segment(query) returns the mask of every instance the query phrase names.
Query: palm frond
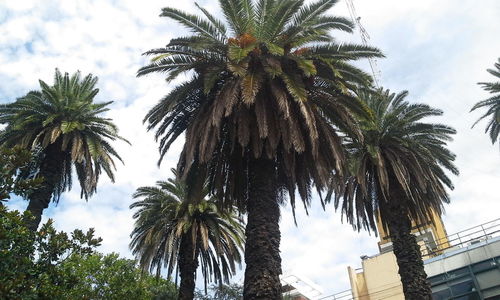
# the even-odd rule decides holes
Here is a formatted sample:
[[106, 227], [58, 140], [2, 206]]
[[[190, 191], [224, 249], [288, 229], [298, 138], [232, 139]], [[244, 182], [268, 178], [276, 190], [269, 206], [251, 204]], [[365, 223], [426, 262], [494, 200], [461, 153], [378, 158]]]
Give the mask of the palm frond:
[[457, 132], [447, 125], [421, 122], [425, 117], [440, 116], [443, 112], [424, 104], [411, 104], [405, 100], [408, 92], [392, 93], [387, 90], [380, 89], [376, 91], [362, 90], [358, 92], [359, 99], [364, 102], [370, 113], [357, 114], [363, 135], [363, 140], [356, 136], [350, 136], [347, 145], [350, 155], [350, 177], [340, 196], [335, 199], [335, 206], [340, 209], [355, 229], [367, 228], [375, 231], [375, 215], [380, 214], [383, 227], [389, 226], [389, 207], [399, 207], [398, 211], [405, 213], [418, 223], [427, 222], [432, 210], [438, 214], [442, 211], [443, 204], [450, 200], [445, 187], [452, 189], [453, 185], [445, 170], [458, 175], [458, 170], [453, 163], [455, 155], [446, 148], [447, 142], [452, 141], [451, 136]]
[[186, 259], [193, 259], [199, 262], [206, 283], [213, 281], [220, 283], [225, 282], [236, 272], [235, 264], [241, 264], [244, 238], [242, 221], [231, 211], [220, 211], [216, 206], [213, 198], [208, 198], [208, 191], [207, 186], [202, 186], [199, 195], [202, 199], [188, 199], [188, 189], [185, 182], [181, 181], [176, 171], [171, 169], [175, 176], [167, 181], [158, 181], [156, 186], [138, 188], [133, 196], [136, 201], [129, 206], [136, 210], [133, 216], [136, 221], [131, 235], [132, 239], [130, 246], [134, 255], [138, 258], [141, 268], [153, 272], [159, 277], [162, 270], [166, 268], [167, 276], [171, 276], [174, 270], [179, 269], [183, 273], [182, 269]]
[[162, 9], [162, 12], [160, 16], [167, 17], [179, 22], [186, 27], [192, 30], [193, 32], [205, 37], [210, 38], [216, 41], [220, 42], [224, 42], [225, 32], [220, 32], [220, 27], [216, 25], [210, 23], [206, 21], [195, 15], [189, 14], [180, 10], [166, 7]]
[[90, 74], [82, 78], [79, 72], [73, 74], [63, 73], [56, 69], [54, 79], [54, 84], [50, 85], [40, 80], [40, 90], [30, 92], [15, 101], [0, 108], [0, 122], [7, 125], [6, 129], [1, 133], [0, 142], [5, 145], [19, 145], [28, 149], [41, 149], [43, 156], [39, 167], [42, 174], [50, 167], [52, 194], [54, 201], [58, 201], [61, 193], [71, 188], [72, 178], [72, 169], [74, 165], [82, 191], [82, 197], [88, 198], [94, 193], [102, 170], [114, 181], [114, 165], [113, 157], [121, 161], [120, 157], [108, 142], [118, 139], [129, 142], [118, 134], [118, 130], [111, 120], [101, 116], [112, 102], [94, 103], [93, 101], [99, 90], [96, 88], [97, 78]]
[[[494, 95], [486, 100], [483, 100], [477, 103], [472, 107], [471, 112], [477, 109], [485, 107], [489, 109], [471, 126], [473, 127], [480, 121], [488, 117], [490, 117], [485, 130], [485, 133], [489, 133], [490, 138], [493, 144], [498, 141], [499, 137], [500, 129], [500, 82], [481, 82], [479, 83], [484, 89]], [[494, 63], [497, 70], [491, 69], [486, 70], [495, 77], [500, 78], [500, 57], [498, 63]]]

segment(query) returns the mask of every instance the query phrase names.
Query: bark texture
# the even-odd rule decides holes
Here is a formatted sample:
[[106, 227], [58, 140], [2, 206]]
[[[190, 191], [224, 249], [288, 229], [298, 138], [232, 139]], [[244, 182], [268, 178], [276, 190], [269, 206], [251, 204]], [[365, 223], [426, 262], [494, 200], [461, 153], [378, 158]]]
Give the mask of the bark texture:
[[245, 261], [246, 265], [244, 285], [244, 300], [271, 300], [282, 299], [281, 286], [279, 276], [282, 272], [281, 267], [281, 260], [279, 250], [281, 236], [279, 226], [280, 210], [278, 200], [278, 194], [274, 164], [271, 160], [261, 158], [252, 161], [250, 167], [250, 184], [249, 197], [247, 207], [248, 218], [246, 228]]
[[191, 300], [194, 298], [195, 286], [196, 272], [198, 265], [197, 252], [196, 254], [191, 236], [188, 234], [183, 236], [180, 247], [179, 260], [179, 269], [181, 280], [179, 288], [178, 300]]
[[39, 176], [44, 179], [40, 187], [34, 190], [28, 197], [29, 201], [27, 209], [33, 216], [33, 219], [27, 221], [27, 227], [32, 231], [36, 231], [40, 223], [43, 210], [47, 208], [51, 200], [59, 179], [63, 161], [63, 152], [59, 149], [61, 149], [60, 141], [48, 146], [47, 147], [44, 152], [44, 157], [40, 165]]
[[392, 203], [387, 207], [388, 211], [388, 227], [393, 246], [393, 251], [396, 257], [404, 293], [406, 300], [432, 300], [432, 293], [430, 285], [427, 280], [427, 275], [425, 271], [420, 248], [415, 237], [411, 232], [412, 224], [407, 212], [404, 208], [404, 201], [397, 201], [397, 199], [405, 199], [405, 193], [398, 188], [394, 188], [395, 184], [391, 184], [391, 195]]

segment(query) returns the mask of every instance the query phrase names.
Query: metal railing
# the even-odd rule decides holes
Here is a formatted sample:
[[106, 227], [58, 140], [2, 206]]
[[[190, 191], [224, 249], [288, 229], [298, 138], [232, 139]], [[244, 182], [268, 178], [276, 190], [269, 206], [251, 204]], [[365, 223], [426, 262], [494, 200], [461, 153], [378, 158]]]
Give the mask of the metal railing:
[[316, 299], [319, 300], [351, 300], [355, 299], [352, 296], [351, 289], [350, 289], [338, 293], [320, 298]]
[[315, 284], [305, 278], [300, 277], [300, 276], [288, 273], [280, 277], [281, 282], [283, 286], [289, 286], [291, 289], [285, 292], [284, 291], [284, 296], [294, 297], [297, 295], [302, 295], [308, 298], [316, 299], [322, 295]]
[[424, 256], [428, 256], [433, 257], [439, 255], [448, 250], [463, 248], [487, 240], [498, 237], [500, 236], [500, 218], [499, 218], [492, 221], [475, 226], [446, 236], [446, 238], [441, 238], [433, 242], [432, 248], [429, 242], [425, 242], [421, 249]]
[[[427, 242], [422, 246], [422, 252], [425, 257], [434, 257], [452, 249], [457, 249], [467, 247], [488, 240], [495, 238], [500, 237], [500, 218], [460, 231], [449, 235], [444, 238], [439, 239], [433, 242], [431, 248], [431, 243]], [[318, 300], [353, 300], [352, 293], [350, 289], [335, 294], [316, 299]], [[363, 268], [354, 269], [357, 272], [362, 272]]]

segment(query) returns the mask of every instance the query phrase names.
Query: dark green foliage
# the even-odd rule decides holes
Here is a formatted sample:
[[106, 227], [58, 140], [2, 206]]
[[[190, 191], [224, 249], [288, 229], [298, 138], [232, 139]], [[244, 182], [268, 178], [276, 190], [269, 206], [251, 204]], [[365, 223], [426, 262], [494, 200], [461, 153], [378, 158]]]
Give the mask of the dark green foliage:
[[[481, 82], [479, 83], [485, 91], [487, 91], [493, 95], [489, 98], [485, 100], [481, 101], [474, 105], [471, 111], [475, 110], [479, 108], [487, 108], [487, 112], [476, 121], [473, 126], [485, 118], [491, 117], [486, 126], [485, 132], [489, 132], [490, 137], [493, 144], [498, 141], [498, 137], [500, 133], [500, 81], [495, 82]], [[500, 80], [500, 57], [495, 65], [496, 69], [488, 69], [487, 71], [498, 79]]]
[[30, 173], [32, 165], [32, 157], [30, 152], [20, 147], [8, 148], [0, 147], [0, 201], [5, 201], [9, 199], [11, 193], [24, 197], [25, 197], [43, 182], [43, 178], [33, 178], [21, 176], [24, 173]]
[[15, 211], [9, 211], [4, 207], [0, 207], [0, 251], [2, 259], [0, 261], [0, 276], [2, 280], [0, 287], [0, 299], [63, 299], [64, 293], [79, 279], [72, 276], [66, 276], [59, 268], [68, 258], [74, 255], [86, 256], [92, 254], [96, 246], [100, 245], [101, 239], [93, 237], [93, 229], [85, 233], [79, 230], [75, 230], [70, 237], [64, 232], [57, 232], [54, 228], [51, 220], [42, 226], [38, 232], [31, 232], [25, 225], [26, 219], [30, 217], [27, 211], [22, 215]]
[[154, 277], [143, 273], [135, 266], [135, 261], [121, 258], [115, 253], [104, 255], [99, 253], [95, 253], [85, 257], [84, 256], [74, 255], [67, 259], [61, 267], [61, 271], [67, 276], [71, 276], [80, 279], [72, 289], [68, 290], [65, 296], [68, 299], [101, 299], [106, 300], [141, 299], [175, 299], [176, 293], [176, 289], [174, 284], [164, 279]]
[[0, 277], [2, 282], [0, 285], [0, 298], [5, 299], [34, 299], [36, 294], [33, 290], [33, 281], [31, 278], [36, 272], [36, 267], [33, 261], [33, 255], [35, 248], [34, 239], [35, 241], [35, 234], [26, 228], [24, 223], [29, 214], [20, 215], [18, 212], [8, 212], [4, 206], [0, 206]]
[[95, 251], [102, 241], [100, 238], [95, 238], [93, 228], [86, 232], [75, 230], [69, 235], [64, 232], [59, 232], [54, 229], [52, 220], [45, 224], [36, 232], [31, 231], [24, 225], [29, 213], [20, 214], [16, 211], [7, 211], [4, 207], [0, 207], [0, 299], [20, 299], [24, 300], [35, 299], [52, 299], [56, 300], [85, 299], [107, 300], [112, 299], [120, 300], [125, 299], [174, 299], [176, 291], [174, 284], [162, 279], [157, 279], [141, 272], [135, 265], [134, 261], [121, 258], [116, 254], [104, 255]]
[[238, 284], [232, 283], [234, 284], [213, 285], [210, 287], [210, 291], [208, 294], [200, 291], [197, 291], [195, 298], [197, 300], [243, 300], [243, 286]]

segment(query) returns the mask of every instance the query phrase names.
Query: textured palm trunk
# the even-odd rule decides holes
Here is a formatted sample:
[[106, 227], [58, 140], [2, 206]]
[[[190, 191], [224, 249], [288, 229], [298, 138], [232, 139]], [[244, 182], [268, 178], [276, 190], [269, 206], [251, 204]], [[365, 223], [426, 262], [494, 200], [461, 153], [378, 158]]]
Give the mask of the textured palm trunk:
[[[388, 208], [388, 227], [393, 246], [393, 251], [396, 257], [404, 293], [406, 300], [432, 300], [432, 292], [425, 271], [420, 248], [415, 237], [411, 232], [411, 221], [406, 212], [400, 205], [390, 205]], [[391, 191], [391, 199], [404, 199], [405, 195], [401, 190], [392, 188]]]
[[27, 221], [27, 227], [32, 231], [36, 231], [40, 223], [43, 210], [48, 207], [56, 187], [58, 178], [58, 175], [61, 171], [63, 159], [63, 153], [60, 149], [60, 143], [55, 143], [48, 146], [47, 147], [44, 152], [44, 157], [40, 165], [40, 168], [38, 176], [43, 177], [43, 181], [40, 187], [34, 190], [28, 197], [29, 201], [27, 209], [33, 216], [32, 220]]
[[197, 253], [194, 253], [194, 247], [192, 239], [190, 235], [184, 235], [182, 239], [180, 247], [179, 262], [179, 268], [181, 280], [179, 288], [178, 300], [192, 300], [194, 297], [195, 287], [196, 271], [198, 266]]
[[281, 268], [281, 260], [279, 250], [281, 236], [280, 235], [279, 225], [280, 211], [278, 200], [278, 193], [276, 181], [274, 165], [272, 161], [262, 158], [251, 161], [250, 170], [250, 191], [247, 208], [248, 217], [247, 221], [246, 232], [245, 261], [246, 265], [244, 285], [244, 300], [269, 300], [282, 299], [281, 286], [279, 275], [282, 273]]

